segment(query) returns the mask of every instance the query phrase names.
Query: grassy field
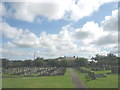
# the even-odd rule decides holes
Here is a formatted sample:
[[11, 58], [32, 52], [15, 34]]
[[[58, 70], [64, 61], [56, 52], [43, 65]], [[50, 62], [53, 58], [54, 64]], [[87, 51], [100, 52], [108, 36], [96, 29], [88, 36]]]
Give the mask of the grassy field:
[[[118, 75], [117, 74], [107, 75], [107, 77], [103, 77], [96, 79], [98, 80], [94, 80], [86, 81], [86, 80], [84, 76], [88, 74], [86, 73], [82, 73], [78, 72], [75, 68], [74, 70], [75, 72], [80, 75], [80, 77], [85, 84], [86, 84], [88, 88], [118, 88]], [[103, 74], [107, 72], [110, 72], [110, 70], [105, 70], [107, 71], [95, 71], [95, 74]]]
[[103, 74], [110, 73], [112, 71], [110, 70], [106, 70], [102, 71], [96, 71], [93, 73], [98, 74]]
[[3, 81], [3, 86], [2, 84], [3, 88], [74, 88], [73, 83], [72, 85], [72, 81], [68, 68], [64, 76], [53, 76], [49, 77], [49, 76], [38, 77], [34, 78], [36, 77], [21, 78], [4, 78]]

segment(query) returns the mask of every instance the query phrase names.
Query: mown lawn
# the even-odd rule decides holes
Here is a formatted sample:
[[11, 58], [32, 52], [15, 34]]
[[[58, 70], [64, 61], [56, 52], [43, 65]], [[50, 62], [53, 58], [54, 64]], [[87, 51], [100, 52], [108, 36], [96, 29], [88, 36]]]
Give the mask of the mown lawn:
[[102, 71], [96, 71], [93, 73], [98, 74], [103, 74], [110, 73], [112, 71], [110, 70], [106, 70]]
[[[98, 80], [94, 80], [86, 81], [86, 80], [84, 76], [88, 74], [86, 73], [81, 73], [79, 72], [75, 69], [74, 71], [78, 74], [80, 75], [80, 80], [81, 78], [84, 83], [85, 84], [86, 84], [88, 88], [118, 88], [118, 75], [117, 74], [107, 75], [107, 77], [103, 77], [96, 79]], [[108, 70], [104, 71], [96, 71], [95, 74], [103, 74], [107, 72], [111, 72]], [[120, 77], [120, 76], [119, 75], [119, 77]]]
[[33, 77], [19, 78], [7, 78], [5, 79], [4, 77], [3, 82], [3, 86], [2, 84], [3, 88], [74, 88], [73, 83], [72, 85], [72, 81], [68, 68], [64, 76], [49, 76], [37, 77]]

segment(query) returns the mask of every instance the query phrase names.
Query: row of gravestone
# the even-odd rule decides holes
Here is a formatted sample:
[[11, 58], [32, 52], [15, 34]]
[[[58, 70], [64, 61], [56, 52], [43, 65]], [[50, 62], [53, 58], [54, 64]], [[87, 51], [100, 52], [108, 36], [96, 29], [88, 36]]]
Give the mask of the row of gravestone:
[[23, 72], [28, 72], [33, 73], [39, 71], [46, 70], [46, 69], [50, 70], [56, 68], [56, 67], [43, 68], [33, 67], [23, 67], [21, 68], [15, 68], [3, 69], [3, 73], [10, 74], [18, 73]]
[[114, 74], [120, 74], [120, 67], [113, 66], [115, 67], [111, 67], [111, 72], [109, 72], [105, 74], [94, 74], [94, 72], [88, 72], [88, 76], [86, 76], [87, 81], [88, 80], [92, 79], [96, 79], [100, 77], [107, 77], [107, 75]]
[[87, 81], [94, 79], [96, 79], [102, 77], [107, 77], [107, 75], [114, 74], [120, 74], [120, 67], [119, 67], [113, 66], [115, 67], [111, 67], [111, 72], [104, 74], [94, 74], [94, 72], [89, 70], [85, 69], [78, 68], [78, 72], [79, 71], [82, 73], [88, 73], [87, 77], [86, 75], [85, 77]]
[[[120, 67], [118, 66], [112, 66], [114, 67], [110, 67], [112, 68], [108, 70], [112, 70], [110, 71], [112, 72], [107, 74], [120, 74]], [[84, 69], [79, 68], [79, 71], [83, 73], [88, 73], [92, 71], [85, 69]], [[93, 71], [94, 71], [94, 70], [93, 69]], [[95, 69], [95, 71], [96, 71], [96, 70]]]
[[120, 74], [120, 67], [119, 66], [117, 67], [118, 66], [113, 66], [111, 69], [112, 74]]
[[60, 75], [64, 75], [66, 71], [66, 68], [56, 68], [56, 69], [43, 72], [44, 73], [39, 73], [41, 74], [37, 76], [53, 76]]
[[96, 74], [93, 72], [89, 72], [87, 76], [85, 76], [86, 80], [89, 81], [95, 79], [97, 79], [101, 77], [107, 77], [107, 74]]
[[51, 76], [60, 75], [64, 75], [65, 71], [66, 73], [66, 68], [62, 67], [61, 68], [55, 67], [50, 67], [40, 68], [34, 67], [28, 68], [30, 67], [26, 67], [22, 68], [12, 68], [3, 70], [3, 74], [6, 73], [4, 74], [18, 75], [31, 76]]

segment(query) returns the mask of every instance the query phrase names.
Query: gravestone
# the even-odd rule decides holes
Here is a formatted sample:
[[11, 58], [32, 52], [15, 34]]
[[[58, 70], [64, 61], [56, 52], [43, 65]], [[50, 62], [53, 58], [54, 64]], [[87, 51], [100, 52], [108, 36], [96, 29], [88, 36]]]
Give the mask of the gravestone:
[[96, 79], [94, 72], [89, 72], [88, 75], [91, 79]]
[[95, 78], [104, 77], [108, 77], [104, 74], [95, 74]]
[[115, 66], [111, 68], [111, 73], [114, 74], [120, 74], [120, 67], [119, 66]]

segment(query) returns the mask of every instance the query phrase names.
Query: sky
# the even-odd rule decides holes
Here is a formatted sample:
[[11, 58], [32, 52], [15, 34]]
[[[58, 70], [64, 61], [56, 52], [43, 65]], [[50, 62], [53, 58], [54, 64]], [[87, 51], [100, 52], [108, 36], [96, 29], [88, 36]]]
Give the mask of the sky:
[[111, 52], [112, 53], [118, 55], [118, 11], [119, 9], [118, 4], [118, 0], [90, 0], [92, 1], [86, 0], [33, 0], [35, 1], [29, 0], [3, 0], [0, 4], [0, 13], [1, 11], [0, 18], [0, 37], [1, 35], [0, 44], [0, 57], [6, 58], [12, 60], [20, 60], [33, 59], [34, 57], [34, 52], [36, 56], [36, 57], [51, 58], [61, 57], [65, 56], [70, 57], [76, 56], [81, 57], [85, 57], [89, 59], [97, 54], [104, 55]]

